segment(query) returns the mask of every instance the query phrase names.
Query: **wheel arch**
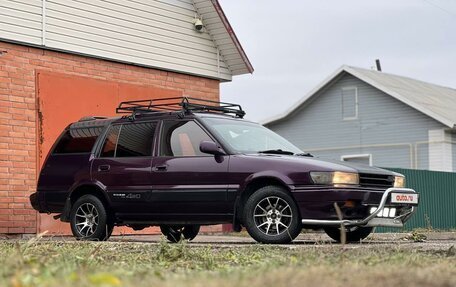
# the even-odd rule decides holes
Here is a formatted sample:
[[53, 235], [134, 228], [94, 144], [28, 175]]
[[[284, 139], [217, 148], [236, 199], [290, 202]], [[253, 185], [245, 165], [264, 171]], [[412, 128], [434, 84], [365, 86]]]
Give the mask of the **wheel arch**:
[[100, 199], [107, 209], [110, 210], [111, 206], [109, 198], [106, 193], [104, 186], [99, 183], [93, 182], [84, 182], [76, 185], [71, 188], [66, 200], [62, 214], [60, 217], [61, 221], [68, 222], [70, 218], [71, 209], [73, 205], [77, 199], [84, 195], [89, 194], [93, 195]]
[[79, 185], [73, 189], [70, 193], [68, 197], [69, 198], [72, 205], [74, 204], [77, 199], [84, 195], [89, 194], [93, 195], [97, 197], [108, 207], [110, 206], [110, 202], [104, 188], [99, 185], [95, 183], [85, 183]]
[[248, 199], [254, 192], [263, 187], [268, 186], [277, 186], [281, 187], [289, 193], [291, 194], [291, 191], [287, 183], [282, 179], [278, 177], [270, 175], [266, 175], [262, 176], [259, 176], [252, 178], [245, 184], [238, 194], [234, 211], [234, 225], [238, 224], [242, 221], [243, 215], [243, 207]]

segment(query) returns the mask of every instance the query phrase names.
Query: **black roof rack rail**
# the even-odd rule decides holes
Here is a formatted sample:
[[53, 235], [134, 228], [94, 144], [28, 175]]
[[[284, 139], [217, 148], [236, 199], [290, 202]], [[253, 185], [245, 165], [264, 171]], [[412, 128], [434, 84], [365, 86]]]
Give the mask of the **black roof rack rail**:
[[82, 117], [80, 120], [79, 118], [79, 122], [90, 121], [101, 119], [107, 119], [107, 117], [103, 116], [86, 116]]
[[245, 112], [240, 105], [230, 103], [187, 97], [172, 97], [170, 98], [165, 98], [146, 100], [127, 101], [121, 102], [116, 109], [116, 113], [128, 113], [134, 116], [139, 113], [153, 113], [176, 112], [180, 111], [185, 113], [196, 112], [216, 112], [226, 114], [230, 114], [243, 119]]

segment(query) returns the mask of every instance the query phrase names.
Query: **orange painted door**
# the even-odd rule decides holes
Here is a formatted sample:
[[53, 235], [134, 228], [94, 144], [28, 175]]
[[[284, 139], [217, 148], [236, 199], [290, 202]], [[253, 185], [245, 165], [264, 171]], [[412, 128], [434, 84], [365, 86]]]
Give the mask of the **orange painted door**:
[[[39, 105], [38, 114], [38, 150], [38, 170], [40, 170], [49, 151], [56, 139], [67, 125], [85, 116], [114, 116], [116, 108], [121, 101], [183, 96], [181, 91], [165, 89], [152, 86], [133, 85], [129, 84], [77, 76], [49, 72], [39, 71], [37, 75], [37, 96]], [[47, 231], [51, 234], [71, 234], [69, 224], [54, 220], [51, 215], [40, 214], [38, 222], [38, 232]], [[128, 228], [116, 228], [115, 232], [127, 234], [133, 231]], [[157, 228], [147, 228], [142, 233], [157, 233]]]

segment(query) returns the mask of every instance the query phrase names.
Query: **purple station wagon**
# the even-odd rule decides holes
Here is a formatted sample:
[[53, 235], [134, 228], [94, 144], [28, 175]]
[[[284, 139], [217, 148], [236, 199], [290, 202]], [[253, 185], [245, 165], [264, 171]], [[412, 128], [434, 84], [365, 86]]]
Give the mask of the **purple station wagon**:
[[168, 98], [156, 100], [122, 102], [116, 110], [125, 116], [113, 118], [86, 117], [68, 126], [55, 143], [41, 171], [36, 192], [30, 198], [33, 207], [41, 213], [57, 213], [55, 219], [70, 223], [74, 236], [79, 239], [92, 240], [107, 240], [115, 226], [128, 226], [137, 231], [150, 226], [160, 226], [162, 232], [172, 243], [183, 239], [192, 240], [198, 233], [201, 225], [232, 223], [234, 231], [240, 231], [243, 226], [256, 241], [264, 243], [288, 243], [297, 237], [302, 228], [322, 229], [334, 240], [340, 241], [343, 233], [348, 241], [358, 241], [367, 237], [375, 226], [402, 227], [414, 212], [418, 203], [418, 195], [414, 190], [404, 188], [405, 180], [402, 175], [379, 168], [336, 161], [321, 160], [303, 151], [265, 127], [243, 119], [245, 113], [239, 105], [188, 98]]

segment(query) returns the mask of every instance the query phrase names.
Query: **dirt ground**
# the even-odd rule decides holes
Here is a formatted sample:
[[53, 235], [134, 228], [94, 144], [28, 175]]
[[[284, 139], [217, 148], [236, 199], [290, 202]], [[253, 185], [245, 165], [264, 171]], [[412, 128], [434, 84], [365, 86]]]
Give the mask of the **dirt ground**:
[[[347, 244], [346, 247], [351, 248], [365, 248], [386, 247], [399, 246], [405, 248], [419, 248], [423, 250], [433, 250], [450, 248], [452, 246], [456, 246], [456, 232], [420, 232], [418, 235], [410, 233], [374, 233], [360, 243], [355, 243]], [[249, 246], [258, 244], [245, 232], [240, 233], [218, 234], [208, 234], [198, 235], [193, 241], [189, 242], [189, 246], [207, 246], [225, 248], [240, 246]], [[323, 248], [339, 244], [332, 240], [323, 233], [314, 232], [316, 233], [302, 233], [290, 244], [276, 246], [292, 248], [320, 247]], [[108, 244], [118, 242], [126, 243], [128, 242], [137, 243], [158, 244], [164, 240], [163, 236], [159, 235], [121, 235], [117, 236], [113, 236], [108, 240]], [[41, 240], [62, 241], [75, 241], [71, 236], [47, 236]]]

